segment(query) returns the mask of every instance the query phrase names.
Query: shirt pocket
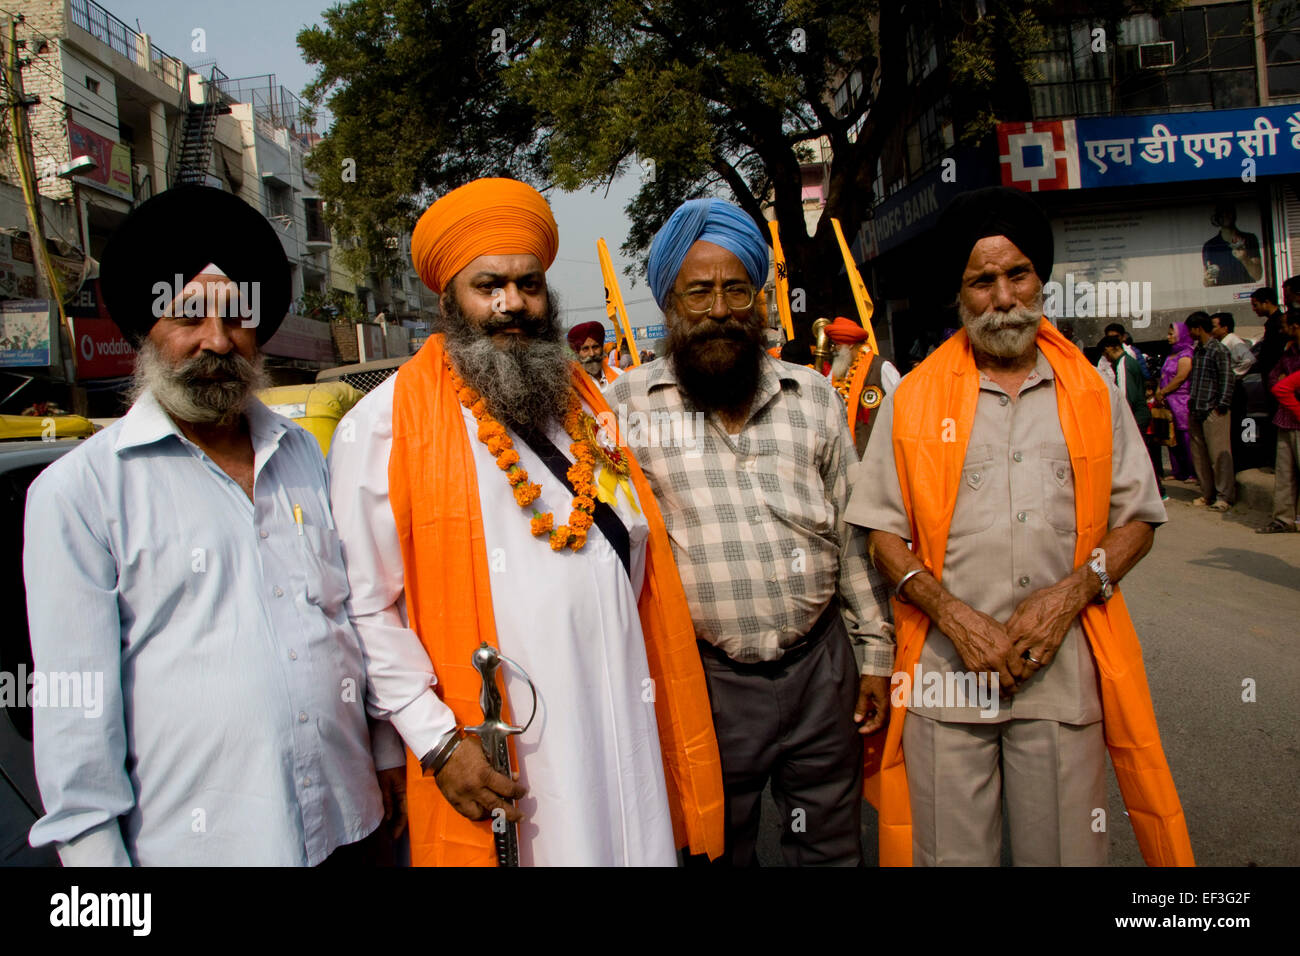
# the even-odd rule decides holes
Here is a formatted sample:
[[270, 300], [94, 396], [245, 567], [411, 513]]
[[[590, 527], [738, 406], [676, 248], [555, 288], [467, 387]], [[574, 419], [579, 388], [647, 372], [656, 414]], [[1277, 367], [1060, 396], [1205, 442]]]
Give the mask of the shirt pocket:
[[1055, 530], [1067, 532], [1076, 530], [1075, 496], [1072, 467], [1067, 446], [1063, 443], [1045, 442], [1040, 445], [1043, 494], [1043, 512], [1045, 520]]
[[336, 531], [322, 526], [302, 525], [301, 545], [304, 551], [304, 567], [306, 578], [306, 597], [308, 602], [321, 608], [329, 617], [334, 617], [347, 601], [350, 589], [342, 556], [340, 540]]
[[957, 538], [986, 531], [993, 525], [997, 507], [992, 499], [993, 489], [998, 483], [995, 469], [1000, 465], [995, 459], [991, 445], [986, 444], [969, 447], [963, 467], [949, 534], [949, 538]]

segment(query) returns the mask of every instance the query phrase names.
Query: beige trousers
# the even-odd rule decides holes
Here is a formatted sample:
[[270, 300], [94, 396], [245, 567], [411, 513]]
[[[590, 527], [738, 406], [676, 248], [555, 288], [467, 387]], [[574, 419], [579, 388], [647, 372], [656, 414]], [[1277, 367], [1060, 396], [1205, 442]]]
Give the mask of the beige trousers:
[[1236, 493], [1231, 441], [1231, 416], [1212, 411], [1204, 422], [1198, 422], [1194, 414], [1189, 414], [1189, 437], [1193, 462], [1202, 497], [1212, 504], [1216, 499], [1216, 494], [1230, 505], [1235, 504]]
[[908, 713], [903, 726], [903, 750], [911, 803], [914, 866], [999, 866], [1002, 858], [1003, 797], [1009, 821], [1012, 863], [1016, 866], [1100, 866], [1107, 862], [1109, 818], [1107, 803], [1104, 736], [1101, 722], [1078, 726], [1047, 720], [1014, 720], [998, 723], [945, 723]]
[[1297, 498], [1300, 493], [1300, 430], [1277, 428], [1277, 434], [1273, 518], [1288, 523], [1293, 522], [1297, 514]]

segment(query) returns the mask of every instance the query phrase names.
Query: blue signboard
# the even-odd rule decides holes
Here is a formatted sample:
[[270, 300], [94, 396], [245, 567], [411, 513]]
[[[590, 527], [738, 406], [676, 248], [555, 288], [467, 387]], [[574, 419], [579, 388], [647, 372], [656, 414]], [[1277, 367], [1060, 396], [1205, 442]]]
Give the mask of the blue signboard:
[[939, 165], [903, 189], [893, 194], [873, 209], [867, 236], [869, 243], [861, 258], [872, 259], [929, 230], [949, 201], [958, 193], [996, 183], [996, 175], [991, 169], [991, 158], [986, 151], [974, 148], [963, 148], [956, 151]]
[[1003, 184], [1031, 191], [1119, 186], [1206, 179], [1237, 179], [1253, 183], [1260, 176], [1300, 173], [1300, 106], [1291, 105], [1244, 109], [1072, 119], [999, 124], [997, 134]]

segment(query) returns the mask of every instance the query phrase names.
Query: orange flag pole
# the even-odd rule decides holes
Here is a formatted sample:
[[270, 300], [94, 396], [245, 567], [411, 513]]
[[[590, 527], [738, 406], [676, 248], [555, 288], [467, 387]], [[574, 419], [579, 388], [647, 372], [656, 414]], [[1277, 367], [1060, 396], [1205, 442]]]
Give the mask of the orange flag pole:
[[871, 321], [874, 310], [874, 306], [860, 273], [853, 259], [838, 219], [830, 218], [840, 248], [862, 326], [868, 334], [868, 343], [873, 353], [880, 354]]
[[768, 222], [772, 238], [775, 263], [775, 292], [779, 316], [788, 341], [793, 340], [792, 316], [789, 295], [788, 269], [779, 237], [779, 228], [777, 220], [773, 219]]
[[605, 239], [601, 236], [598, 240], [598, 252], [604, 284], [607, 313], [616, 330], [621, 326], [635, 365], [641, 365], [638, 347], [635, 340]]

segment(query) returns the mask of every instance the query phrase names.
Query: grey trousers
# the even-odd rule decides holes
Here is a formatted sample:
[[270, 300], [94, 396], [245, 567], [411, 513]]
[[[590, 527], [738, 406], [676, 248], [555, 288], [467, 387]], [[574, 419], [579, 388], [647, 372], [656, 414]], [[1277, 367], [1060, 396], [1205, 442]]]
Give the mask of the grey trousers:
[[960, 723], [939, 721], [907, 713], [903, 728], [903, 751], [909, 789], [913, 832], [913, 863], [917, 866], [999, 866], [1001, 859], [1004, 796], [1010, 830], [1012, 863], [1016, 866], [1097, 866], [1106, 864], [1109, 826], [1102, 722], [1078, 726], [1047, 720], [1014, 720], [997, 723]]
[[726, 845], [724, 861], [736, 866], [757, 866], [756, 850], [762, 790], [770, 779], [782, 827], [781, 847], [785, 865], [861, 865], [861, 796], [864, 745], [852, 718], [858, 690], [857, 665], [842, 621], [837, 610], [826, 632], [800, 659], [768, 665], [740, 665], [702, 644], [701, 652], [721, 759], [726, 805]]
[[1230, 505], [1235, 504], [1236, 492], [1231, 446], [1231, 423], [1229, 415], [1211, 411], [1205, 422], [1198, 422], [1195, 413], [1189, 414], [1189, 436], [1194, 467], [1202, 496], [1211, 504], [1216, 500], [1216, 494]]
[[1297, 498], [1300, 493], [1300, 430], [1277, 428], [1273, 519], [1289, 523], [1295, 520], [1297, 513]]

